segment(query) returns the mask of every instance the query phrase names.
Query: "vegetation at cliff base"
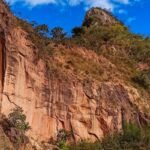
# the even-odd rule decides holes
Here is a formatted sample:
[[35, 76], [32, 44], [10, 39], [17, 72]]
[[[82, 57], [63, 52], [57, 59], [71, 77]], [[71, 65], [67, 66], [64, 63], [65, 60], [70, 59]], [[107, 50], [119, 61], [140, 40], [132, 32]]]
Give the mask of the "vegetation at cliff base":
[[66, 149], [66, 146], [65, 149], [62, 148], [62, 150], [148, 150], [150, 149], [150, 128], [148, 127], [139, 128], [137, 125], [133, 124], [126, 124], [124, 128], [123, 133], [117, 133], [113, 135], [107, 136], [100, 142], [90, 143], [86, 141], [81, 141], [80, 143], [76, 144], [69, 145]]
[[13, 143], [15, 147], [19, 149], [19, 147], [25, 145], [29, 143], [29, 139], [28, 138], [25, 134], [27, 131], [31, 129], [30, 125], [29, 124], [26, 120], [26, 117], [24, 113], [23, 112], [22, 108], [18, 107], [17, 107], [13, 109], [8, 116], [8, 117], [3, 116], [1, 120], [0, 125], [2, 126], [5, 133], [9, 138], [12, 143]]

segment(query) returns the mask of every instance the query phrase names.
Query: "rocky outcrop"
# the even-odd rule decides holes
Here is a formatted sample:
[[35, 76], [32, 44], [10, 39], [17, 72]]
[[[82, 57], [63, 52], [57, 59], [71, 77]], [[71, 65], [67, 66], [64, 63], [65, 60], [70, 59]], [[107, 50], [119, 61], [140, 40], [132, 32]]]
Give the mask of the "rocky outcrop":
[[89, 27], [93, 25], [100, 25], [98, 24], [103, 25], [112, 25], [116, 23], [119, 23], [119, 21], [118, 21], [107, 11], [103, 9], [97, 8], [98, 7], [94, 8], [93, 8], [88, 11], [85, 17], [83, 25]]
[[[61, 74], [57, 75], [53, 72], [49, 73], [47, 65], [43, 59], [37, 59], [37, 54], [38, 50], [34, 47], [32, 42], [28, 40], [26, 32], [19, 27], [12, 26], [11, 16], [10, 21], [6, 22], [1, 21], [10, 16], [10, 13], [1, 15], [6, 11], [4, 5], [0, 3], [0, 28], [3, 33], [0, 39], [0, 60], [1, 70], [1, 87], [2, 91], [1, 112], [2, 113], [7, 115], [14, 107], [18, 106], [22, 107], [32, 128], [29, 132], [29, 136], [40, 141], [45, 141], [52, 138], [56, 140], [58, 132], [62, 129], [72, 132], [72, 140], [76, 141], [83, 140], [88, 140], [93, 141], [101, 139], [106, 135], [117, 131], [121, 131], [123, 124], [127, 122], [135, 122], [140, 125], [143, 123], [149, 123], [149, 117], [143, 113], [142, 107], [137, 100], [141, 98], [137, 90], [127, 85], [120, 79], [116, 80], [112, 79], [108, 81], [98, 81], [94, 79], [86, 78], [78, 78], [74, 72], [69, 70], [65, 77]], [[95, 53], [88, 61], [95, 61], [103, 66], [107, 64], [112, 67], [111, 63], [105, 59], [101, 62], [99, 58]], [[84, 49], [81, 49], [80, 56], [87, 57], [90, 52]], [[52, 59], [53, 64], [63, 60], [57, 56]], [[64, 51], [66, 54], [71, 52], [70, 48]], [[98, 59], [93, 60], [93, 56]], [[75, 47], [73, 51], [76, 51]]]

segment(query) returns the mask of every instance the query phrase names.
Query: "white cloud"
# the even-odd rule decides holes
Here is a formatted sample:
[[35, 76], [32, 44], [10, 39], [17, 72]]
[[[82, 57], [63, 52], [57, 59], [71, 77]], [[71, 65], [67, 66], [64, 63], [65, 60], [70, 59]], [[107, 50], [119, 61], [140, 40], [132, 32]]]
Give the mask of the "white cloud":
[[54, 0], [6, 0], [8, 3], [13, 4], [17, 2], [21, 2], [27, 4], [31, 6], [34, 6], [44, 4], [55, 3], [58, 1]]
[[120, 14], [127, 14], [127, 11], [123, 9], [119, 9], [118, 12]]
[[127, 19], [127, 23], [130, 23], [136, 20], [136, 18], [135, 17], [131, 17]]
[[[117, 2], [125, 4], [129, 4], [130, 0], [115, 0], [115, 2]], [[133, 1], [134, 0], [132, 0], [132, 1]]]
[[109, 10], [113, 10], [115, 6], [112, 2], [109, 1], [111, 0], [86, 0], [85, 3], [87, 5], [90, 7], [94, 7], [99, 6], [102, 8], [109, 9]]
[[21, 2], [26, 4], [32, 7], [43, 4], [54, 4], [67, 5], [74, 6], [78, 5], [82, 3], [85, 5], [85, 8], [95, 7], [98, 6], [106, 9], [113, 10], [115, 7], [117, 2], [117, 4], [129, 4], [131, 2], [135, 2], [140, 0], [5, 0], [11, 4], [18, 2]]

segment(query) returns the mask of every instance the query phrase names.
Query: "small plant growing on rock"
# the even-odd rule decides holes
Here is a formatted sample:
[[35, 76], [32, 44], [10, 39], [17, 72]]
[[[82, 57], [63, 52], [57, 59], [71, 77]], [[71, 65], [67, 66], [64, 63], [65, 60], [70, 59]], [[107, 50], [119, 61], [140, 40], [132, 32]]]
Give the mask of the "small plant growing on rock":
[[60, 129], [57, 136], [57, 140], [60, 141], [66, 141], [69, 133], [65, 130], [63, 128], [61, 131]]
[[26, 122], [26, 117], [23, 113], [23, 112], [22, 108], [18, 107], [17, 107], [14, 109], [13, 110], [8, 116], [8, 120], [10, 123], [11, 127], [13, 127], [25, 133], [27, 131], [32, 128], [30, 127], [28, 122]]
[[59, 130], [57, 137], [57, 144], [60, 148], [62, 150], [68, 150], [67, 144], [66, 143], [69, 138], [70, 138], [71, 134], [72, 133], [67, 131], [63, 129], [61, 130]]
[[21, 146], [25, 145], [29, 143], [29, 139], [28, 138], [25, 134], [27, 131], [31, 129], [31, 127], [30, 127], [28, 122], [26, 121], [26, 117], [24, 113], [23, 112], [22, 108], [18, 107], [17, 107], [12, 110], [12, 111], [8, 116], [8, 118], [4, 117], [3, 118], [1, 122], [2, 128], [3, 126], [4, 131], [9, 138], [12, 143], [14, 143], [15, 147], [17, 147], [19, 150], [20, 146]]
[[150, 70], [146, 71], [144, 71], [139, 73], [134, 77], [132, 79], [133, 81], [142, 87], [147, 90], [150, 90]]

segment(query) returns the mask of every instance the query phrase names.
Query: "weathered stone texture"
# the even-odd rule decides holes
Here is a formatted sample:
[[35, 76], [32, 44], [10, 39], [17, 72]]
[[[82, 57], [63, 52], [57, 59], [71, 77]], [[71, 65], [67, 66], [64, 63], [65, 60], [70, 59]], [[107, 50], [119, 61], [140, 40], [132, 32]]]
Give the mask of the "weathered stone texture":
[[[140, 125], [145, 118], [136, 102], [136, 99], [140, 98], [138, 92], [133, 88], [126, 86], [122, 83], [113, 81], [109, 82], [97, 82], [90, 79], [80, 81], [79, 79], [70, 75], [66, 78], [58, 78], [54, 75], [48, 75], [46, 65], [40, 58], [37, 62], [36, 56], [37, 50], [33, 48], [33, 44], [27, 40], [27, 33], [18, 27], [12, 27], [12, 23], [10, 17], [12, 15], [6, 13], [5, 7], [0, 2], [0, 28], [4, 33], [3, 38], [5, 42], [0, 39], [0, 65], [1, 69], [0, 73], [0, 82], [2, 79], [2, 67], [5, 67], [2, 96], [1, 113], [8, 114], [14, 106], [18, 106], [22, 107], [32, 128], [32, 129], [28, 134], [38, 140], [47, 140], [51, 138], [55, 139], [60, 129], [65, 129], [73, 132], [73, 140], [77, 141], [82, 139], [94, 141], [103, 137], [107, 134], [116, 131], [120, 131], [124, 122], [134, 121]], [[5, 46], [5, 55], [2, 59], [2, 50]], [[81, 50], [84, 55], [89, 53], [85, 50]], [[5, 58], [6, 64], [1, 60]]]

